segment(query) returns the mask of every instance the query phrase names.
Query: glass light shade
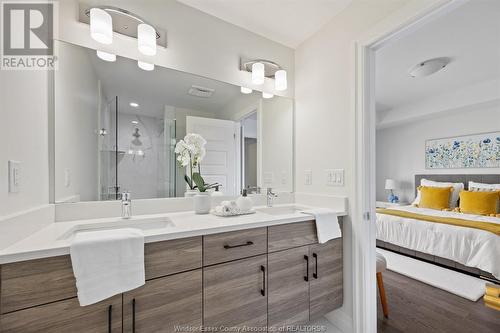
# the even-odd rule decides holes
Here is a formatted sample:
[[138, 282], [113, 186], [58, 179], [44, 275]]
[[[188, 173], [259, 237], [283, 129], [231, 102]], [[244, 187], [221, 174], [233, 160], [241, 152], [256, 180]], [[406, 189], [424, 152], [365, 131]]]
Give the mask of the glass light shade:
[[92, 38], [96, 41], [103, 44], [111, 44], [113, 40], [113, 35], [112, 18], [109, 13], [102, 9], [98, 8], [90, 8], [90, 33]]
[[265, 99], [269, 99], [274, 97], [274, 95], [270, 93], [263, 92], [262, 95], [263, 98]]
[[97, 56], [101, 59], [105, 61], [111, 62], [115, 62], [116, 60], [116, 55], [111, 53], [106, 52], [97, 50]]
[[138, 50], [143, 54], [148, 56], [152, 56], [156, 54], [156, 31], [152, 26], [147, 24], [142, 23], [137, 26], [138, 44]]
[[141, 61], [138, 61], [138, 67], [146, 71], [152, 71], [154, 68], [154, 64], [149, 63]]
[[279, 70], [275, 72], [275, 89], [278, 91], [283, 91], [287, 89], [287, 72], [284, 70]]
[[245, 87], [242, 86], [240, 89], [241, 93], [245, 94], [249, 94], [252, 93], [253, 90], [249, 88]]
[[260, 85], [264, 83], [265, 72], [265, 68], [263, 63], [257, 63], [259, 62], [252, 64], [252, 83], [258, 85]]

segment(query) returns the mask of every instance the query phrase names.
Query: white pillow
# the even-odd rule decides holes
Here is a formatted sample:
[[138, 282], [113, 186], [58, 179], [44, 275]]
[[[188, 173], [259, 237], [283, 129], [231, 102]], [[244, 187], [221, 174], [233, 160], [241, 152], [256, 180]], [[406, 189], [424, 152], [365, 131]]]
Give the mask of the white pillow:
[[[420, 186], [435, 187], [453, 187], [453, 191], [450, 197], [449, 208], [453, 208], [457, 207], [460, 193], [464, 188], [464, 183], [439, 182], [425, 179], [421, 179]], [[417, 196], [412, 204], [413, 205], [418, 205], [420, 202], [421, 194], [419, 190], [417, 192]]]

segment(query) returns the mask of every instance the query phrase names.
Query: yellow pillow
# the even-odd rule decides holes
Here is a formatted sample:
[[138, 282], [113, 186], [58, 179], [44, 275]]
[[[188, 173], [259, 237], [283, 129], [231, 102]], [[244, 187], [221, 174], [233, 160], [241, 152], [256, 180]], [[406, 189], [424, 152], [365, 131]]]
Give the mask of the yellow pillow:
[[485, 215], [496, 214], [497, 212], [498, 201], [500, 200], [500, 192], [482, 191], [460, 191], [460, 211], [463, 213], [468, 213], [472, 214]]
[[419, 203], [418, 207], [423, 208], [428, 208], [432, 209], [441, 210], [449, 208], [450, 197], [453, 191], [453, 187], [434, 187], [420, 186], [419, 188], [421, 195], [421, 199]]

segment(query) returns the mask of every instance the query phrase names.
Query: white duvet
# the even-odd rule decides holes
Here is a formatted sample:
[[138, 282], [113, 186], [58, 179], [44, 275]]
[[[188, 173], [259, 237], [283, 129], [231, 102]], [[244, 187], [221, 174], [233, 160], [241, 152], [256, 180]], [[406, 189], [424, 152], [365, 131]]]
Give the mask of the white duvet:
[[[376, 235], [377, 239], [410, 249], [449, 259], [470, 267], [475, 267], [490, 273], [500, 280], [500, 237], [493, 233], [477, 229], [443, 224], [377, 213], [377, 230]], [[500, 224], [500, 218], [433, 210], [408, 206], [390, 207], [392, 209], [427, 215], [460, 218], [470, 220], [495, 223]]]

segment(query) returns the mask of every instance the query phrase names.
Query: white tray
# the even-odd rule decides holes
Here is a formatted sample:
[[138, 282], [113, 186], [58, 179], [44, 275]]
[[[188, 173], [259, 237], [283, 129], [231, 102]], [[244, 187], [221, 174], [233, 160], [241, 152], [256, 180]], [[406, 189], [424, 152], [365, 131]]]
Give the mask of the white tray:
[[256, 211], [252, 209], [247, 211], [235, 210], [228, 212], [224, 212], [218, 213], [213, 209], [209, 212], [212, 214], [216, 216], [227, 217], [234, 216], [247, 215], [256, 213]]

